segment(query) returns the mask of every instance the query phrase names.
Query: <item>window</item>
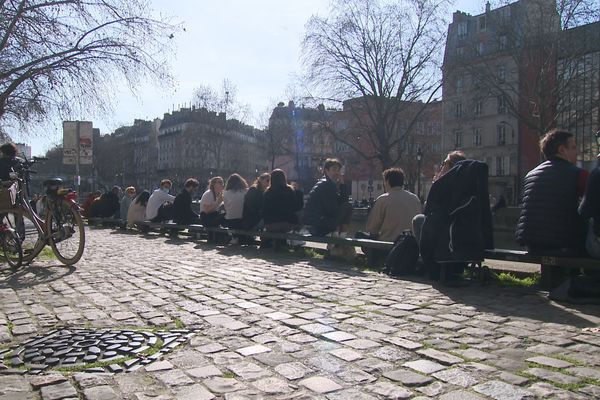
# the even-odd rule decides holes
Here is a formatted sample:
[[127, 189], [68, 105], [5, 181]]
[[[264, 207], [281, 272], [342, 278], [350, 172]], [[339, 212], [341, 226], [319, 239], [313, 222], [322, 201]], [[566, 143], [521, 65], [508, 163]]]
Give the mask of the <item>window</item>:
[[457, 30], [459, 39], [460, 38], [464, 38], [467, 34], [467, 22], [465, 21], [457, 23], [459, 24]]
[[486, 31], [487, 25], [486, 20], [486, 16], [481, 16], [479, 19], [479, 30], [482, 31]]
[[484, 54], [485, 48], [484, 42], [478, 42], [476, 48], [476, 55], [480, 56]]
[[502, 65], [498, 67], [497, 76], [498, 74], [498, 80], [501, 84], [502, 83], [506, 81], [506, 66]]
[[482, 137], [481, 132], [479, 128], [474, 128], [473, 131], [473, 146], [476, 147], [481, 147], [482, 143]]
[[502, 51], [507, 49], [507, 36], [505, 35], [500, 35], [498, 41], [498, 50]]
[[505, 114], [507, 111], [507, 102], [505, 97], [503, 96], [498, 96], [497, 100], [498, 102], [498, 113], [501, 114]]
[[505, 165], [505, 158], [501, 156], [497, 156], [496, 159], [496, 175], [498, 176], [502, 176], [506, 174]]
[[462, 147], [462, 132], [460, 131], [455, 131], [454, 136], [454, 143], [456, 149], [457, 147], [457, 149]]
[[456, 82], [456, 90], [457, 92], [461, 92], [463, 88], [464, 83], [464, 79], [463, 76], [458, 76]]
[[503, 147], [506, 143], [506, 125], [504, 124], [501, 124], [497, 125], [497, 144]]
[[464, 54], [464, 48], [463, 46], [460, 46], [456, 47], [456, 55], [459, 56], [463, 56]]
[[455, 116], [456, 118], [460, 118], [462, 115], [462, 104], [461, 102], [457, 102], [455, 105]]
[[474, 100], [474, 113], [476, 116], [480, 116], [482, 114], [483, 110], [483, 100], [479, 98], [478, 98]]

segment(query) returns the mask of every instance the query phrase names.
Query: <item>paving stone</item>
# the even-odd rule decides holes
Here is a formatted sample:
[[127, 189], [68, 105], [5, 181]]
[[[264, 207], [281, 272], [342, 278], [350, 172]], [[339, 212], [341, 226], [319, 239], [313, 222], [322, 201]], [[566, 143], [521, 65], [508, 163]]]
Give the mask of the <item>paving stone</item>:
[[414, 350], [423, 347], [423, 345], [417, 342], [416, 342], [402, 338], [396, 337], [390, 337], [383, 340], [409, 350]]
[[453, 391], [442, 395], [438, 398], [441, 400], [483, 400], [484, 398], [474, 393], [463, 390], [456, 390], [458, 391]]
[[0, 394], [11, 393], [26, 392], [32, 389], [30, 384], [24, 379], [19, 376], [15, 375], [0, 375]]
[[405, 360], [409, 359], [413, 357], [413, 353], [408, 351], [402, 350], [395, 346], [385, 346], [374, 349], [370, 354], [376, 357], [388, 361], [396, 361]]
[[166, 371], [159, 371], [155, 373], [157, 378], [164, 383], [170, 387], [193, 384], [195, 382], [191, 379], [186, 375], [185, 375], [183, 371], [176, 369], [164, 372]]
[[248, 356], [262, 353], [269, 352], [272, 350], [271, 349], [265, 346], [259, 345], [253, 345], [255, 346], [251, 346], [238, 349], [237, 352], [244, 356]]
[[299, 362], [293, 362], [289, 363], [282, 364], [275, 366], [274, 370], [281, 375], [287, 379], [292, 380], [300, 379], [312, 371], [312, 370], [303, 364]]
[[388, 382], [382, 381], [377, 382], [366, 386], [365, 389], [370, 392], [383, 396], [389, 399], [407, 399], [413, 396], [412, 392], [402, 387]]
[[288, 384], [285, 380], [278, 378], [272, 377], [268, 377], [253, 382], [252, 385], [259, 390], [267, 394], [274, 394], [289, 393], [293, 390]]
[[521, 386], [526, 384], [530, 381], [527, 378], [517, 375], [504, 371], [502, 371], [498, 376], [499, 379], [508, 383], [515, 385]]
[[258, 361], [269, 366], [273, 367], [277, 365], [292, 362], [294, 361], [294, 358], [286, 354], [277, 352], [265, 352], [267, 353], [262, 353], [254, 355], [253, 358]]
[[334, 331], [335, 329], [329, 326], [317, 323], [313, 324], [307, 324], [299, 326], [299, 328], [311, 334], [316, 335], [321, 335], [325, 333]]
[[327, 393], [342, 389], [340, 385], [328, 378], [320, 376], [315, 376], [299, 381], [297, 385], [303, 386], [312, 391], [318, 393]]
[[566, 361], [549, 357], [543, 356], [539, 356], [535, 357], [529, 357], [526, 361], [554, 368], [565, 368], [573, 366], [573, 364]]
[[175, 396], [178, 400], [211, 400], [215, 398], [215, 395], [211, 393], [203, 386], [199, 384], [193, 384], [195, 385], [186, 386], [176, 391]]
[[344, 344], [349, 346], [355, 349], [360, 349], [362, 350], [380, 346], [380, 344], [374, 341], [366, 339], [355, 339], [353, 340], [345, 341]]
[[497, 400], [525, 400], [534, 399], [533, 393], [516, 386], [500, 381], [492, 380], [473, 386], [473, 390], [479, 393], [490, 397]]
[[383, 376], [391, 380], [399, 382], [406, 386], [422, 386], [432, 382], [433, 379], [431, 377], [413, 372], [408, 370], [395, 370], [393, 371], [389, 371], [383, 372]]
[[269, 313], [264, 315], [274, 320], [282, 320], [291, 318], [292, 316], [289, 314], [281, 312], [272, 312], [274, 313]]
[[62, 375], [56, 374], [51, 374], [47, 375], [37, 376], [32, 378], [30, 382], [32, 387], [37, 390], [44, 386], [51, 385], [58, 383], [64, 382], [68, 379]]
[[84, 398], [87, 400], [117, 400], [121, 398], [114, 390], [111, 386], [105, 385], [100, 386], [96, 386], [87, 388], [83, 390]]
[[336, 331], [332, 332], [324, 333], [322, 336], [330, 340], [338, 342], [341, 342], [349, 340], [356, 339], [356, 336], [352, 334], [345, 332], [339, 331]]
[[57, 400], [69, 398], [77, 398], [77, 392], [75, 388], [68, 382], [63, 382], [57, 384], [46, 386], [41, 387], [41, 396], [43, 400]]
[[173, 369], [175, 367], [168, 361], [163, 360], [161, 361], [156, 361], [144, 367], [146, 371], [151, 372], [169, 370]]
[[536, 382], [526, 389], [531, 392], [538, 398], [547, 398], [555, 400], [574, 400], [579, 398], [582, 399], [583, 397], [578, 396], [571, 392], [557, 388], [557, 387], [549, 383], [543, 382]]
[[563, 384], [576, 384], [580, 382], [581, 378], [576, 377], [553, 371], [541, 368], [530, 368], [523, 371], [523, 372], [534, 376], [538, 378], [546, 380]]
[[447, 365], [451, 365], [463, 362], [464, 360], [451, 354], [439, 351], [434, 349], [429, 348], [427, 349], [418, 350], [417, 353], [421, 355], [435, 360], [443, 364]]
[[356, 367], [352, 366], [345, 368], [336, 374], [336, 377], [352, 385], [355, 385], [369, 383], [378, 379], [376, 377]]
[[214, 343], [210, 343], [200, 346], [196, 348], [199, 352], [204, 353], [214, 353], [226, 350], [226, 347], [225, 347], [219, 343], [218, 343], [212, 342]]
[[238, 376], [244, 380], [252, 380], [271, 375], [270, 372], [256, 364], [249, 362], [242, 362], [239, 363], [228, 365], [228, 369]]
[[336, 349], [329, 352], [331, 354], [339, 358], [349, 362], [357, 360], [363, 357], [362, 354], [352, 350], [344, 348], [339, 348], [341, 349]]
[[425, 374], [430, 374], [435, 372], [440, 371], [446, 368], [445, 366], [435, 362], [429, 360], [425, 360], [421, 359], [423, 360], [418, 360], [405, 363], [402, 365], [404, 366]]
[[205, 366], [199, 367], [187, 370], [186, 372], [193, 377], [202, 379], [203, 378], [207, 378], [213, 376], [221, 376], [222, 372], [218, 368], [213, 365], [207, 365]]
[[377, 400], [377, 398], [354, 388], [349, 388], [351, 389], [347, 389], [327, 394], [326, 397], [329, 400], [346, 400], [350, 399], [357, 400]]
[[96, 373], [84, 372], [82, 373], [76, 373], [73, 377], [74, 379], [81, 388], [96, 386], [107, 385], [114, 384], [113, 378], [112, 380], [113, 375], [108, 373]]
[[239, 330], [244, 329], [249, 327], [249, 326], [230, 317], [225, 315], [213, 315], [204, 317], [204, 320], [208, 322], [212, 325], [219, 326], [232, 330]]
[[245, 389], [245, 385], [233, 378], [227, 378], [217, 377], [213, 378], [207, 379], [202, 382], [211, 392], [219, 394], [229, 393], [234, 392]]
[[431, 375], [436, 378], [446, 382], [457, 386], [461, 386], [466, 388], [474, 385], [480, 382], [479, 380], [469, 373], [459, 368], [452, 368], [443, 370]]

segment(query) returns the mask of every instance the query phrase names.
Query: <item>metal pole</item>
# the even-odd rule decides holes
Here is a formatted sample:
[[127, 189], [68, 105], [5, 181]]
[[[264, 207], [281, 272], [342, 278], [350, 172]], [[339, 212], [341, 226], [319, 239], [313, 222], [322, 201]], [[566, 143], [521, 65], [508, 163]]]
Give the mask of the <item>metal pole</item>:
[[75, 183], [76, 191], [79, 195], [80, 183], [80, 121], [76, 121], [76, 160]]

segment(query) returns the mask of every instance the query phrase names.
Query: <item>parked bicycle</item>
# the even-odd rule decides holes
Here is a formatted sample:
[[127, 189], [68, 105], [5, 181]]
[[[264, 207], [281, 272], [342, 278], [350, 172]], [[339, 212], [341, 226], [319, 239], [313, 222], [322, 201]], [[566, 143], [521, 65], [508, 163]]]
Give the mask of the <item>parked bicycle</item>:
[[11, 179], [17, 184], [15, 200], [12, 207], [0, 209], [0, 215], [4, 215], [4, 223], [9, 231], [15, 232], [22, 250], [22, 262], [29, 263], [42, 252], [45, 246], [49, 244], [59, 261], [66, 265], [72, 265], [79, 261], [83, 254], [85, 242], [85, 232], [83, 223], [76, 200], [77, 194], [72, 189], [63, 188], [63, 181], [57, 178], [44, 181], [46, 200], [44, 220], [32, 209], [29, 199], [29, 192], [30, 174], [36, 173], [29, 168], [42, 158], [35, 158], [31, 160], [23, 160], [20, 164], [18, 170], [11, 174]]

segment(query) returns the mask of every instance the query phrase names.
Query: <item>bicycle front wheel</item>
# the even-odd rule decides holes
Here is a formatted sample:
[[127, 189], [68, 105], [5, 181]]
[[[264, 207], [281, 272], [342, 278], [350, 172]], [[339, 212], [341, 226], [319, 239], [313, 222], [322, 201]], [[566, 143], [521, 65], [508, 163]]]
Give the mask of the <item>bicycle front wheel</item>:
[[70, 203], [66, 201], [62, 201], [53, 209], [49, 207], [46, 220], [46, 227], [49, 234], [48, 239], [50, 245], [57, 258], [65, 265], [72, 265], [79, 261], [83, 254], [85, 242], [85, 234], [83, 221], [79, 212], [73, 209]]
[[45, 246], [45, 241], [44, 234], [41, 227], [38, 229], [33, 216], [26, 210], [19, 208], [2, 211], [5, 217], [4, 221], [14, 232], [17, 235], [23, 256], [23, 262], [27, 263], [31, 263], [36, 256], [40, 253]]
[[1, 241], [2, 249], [6, 260], [10, 267], [14, 271], [21, 267], [23, 260], [23, 253], [20, 240], [18, 236], [13, 230], [8, 230], [3, 233], [3, 237]]

